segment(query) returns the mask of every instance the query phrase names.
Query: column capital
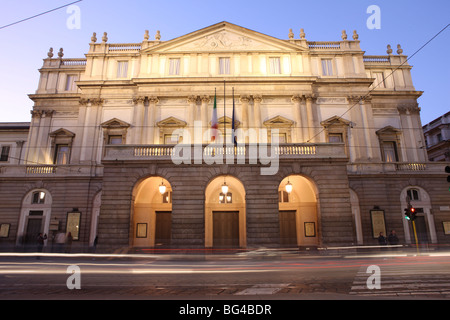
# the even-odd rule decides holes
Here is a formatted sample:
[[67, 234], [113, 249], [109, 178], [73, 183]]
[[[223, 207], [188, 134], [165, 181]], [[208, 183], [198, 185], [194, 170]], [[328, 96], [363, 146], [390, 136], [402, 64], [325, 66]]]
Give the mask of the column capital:
[[240, 98], [240, 102], [244, 103], [248, 103], [250, 100], [250, 96], [246, 95], [241, 95]]
[[304, 98], [303, 95], [297, 94], [295, 94], [291, 97], [291, 101], [294, 103], [301, 103]]
[[145, 100], [145, 97], [143, 96], [137, 96], [139, 97], [134, 97], [132, 100], [134, 104], [144, 104]]
[[204, 95], [201, 97], [201, 101], [204, 103], [209, 103], [210, 101], [210, 96], [206, 95]]
[[262, 95], [253, 95], [253, 98], [254, 102], [261, 103], [262, 101]]
[[197, 103], [198, 99], [198, 96], [192, 95], [187, 97], [187, 101], [189, 104], [193, 104]]
[[160, 101], [159, 100], [158, 97], [154, 96], [152, 96], [148, 97], [148, 99], [149, 103], [156, 104]]

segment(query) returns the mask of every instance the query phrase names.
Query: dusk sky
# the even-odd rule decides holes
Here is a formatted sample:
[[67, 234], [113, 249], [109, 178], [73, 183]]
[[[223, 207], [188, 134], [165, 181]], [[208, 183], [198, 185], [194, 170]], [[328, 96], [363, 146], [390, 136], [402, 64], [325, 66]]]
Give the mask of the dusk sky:
[[[405, 55], [410, 56], [450, 23], [450, 0], [430, 0], [426, 1], [410, 0], [317, 0], [313, 1], [293, 0], [268, 1], [264, 0], [222, 0], [144, 1], [84, 0], [75, 4], [80, 12], [80, 25], [75, 28], [68, 28], [67, 22], [73, 14], [63, 8], [21, 23], [0, 29], [0, 37], [3, 44], [0, 56], [2, 75], [0, 79], [0, 107], [2, 111], [0, 122], [30, 121], [33, 103], [27, 96], [37, 90], [40, 69], [50, 47], [54, 48], [55, 58], [60, 47], [64, 48], [64, 58], [81, 58], [87, 53], [91, 36], [95, 31], [100, 42], [103, 32], [107, 32], [110, 43], [142, 42], [145, 30], [149, 31], [152, 40], [157, 30], [161, 31], [162, 41], [166, 41], [223, 21], [228, 22], [281, 39], [288, 39], [289, 28], [293, 28], [295, 39], [299, 38], [300, 28], [304, 28], [307, 41], [341, 41], [341, 31], [346, 30], [350, 40], [353, 30], [357, 30], [362, 49], [369, 55], [386, 55], [386, 45], [390, 43], [396, 55], [397, 44], [401, 44]], [[450, 110], [450, 67], [449, 61], [450, 38], [450, 26], [427, 45], [411, 59], [413, 82], [416, 90], [425, 92], [419, 100], [422, 123], [426, 124]], [[0, 25], [3, 26], [70, 3], [76, 0], [1, 0]], [[366, 22], [371, 16], [366, 9], [372, 5], [378, 5], [381, 14], [380, 29], [369, 29]]]

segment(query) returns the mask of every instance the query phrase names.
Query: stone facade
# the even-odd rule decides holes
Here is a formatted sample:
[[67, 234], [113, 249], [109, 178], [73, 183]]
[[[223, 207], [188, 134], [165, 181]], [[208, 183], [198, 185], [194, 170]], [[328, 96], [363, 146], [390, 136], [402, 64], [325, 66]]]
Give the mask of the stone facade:
[[[20, 162], [0, 163], [1, 228], [10, 230], [1, 240], [3, 244], [21, 247], [24, 243], [31, 244], [30, 234], [40, 231], [55, 235], [72, 231], [78, 236], [73, 245], [83, 251], [98, 239], [99, 249], [108, 250], [127, 248], [243, 248], [288, 246], [309, 247], [327, 247], [377, 244], [376, 233], [396, 229], [402, 244], [414, 243], [410, 223], [403, 218], [407, 195], [419, 211], [418, 225], [421, 243], [435, 244], [450, 243], [449, 235], [445, 234], [444, 223], [450, 221], [449, 200], [443, 165], [428, 162], [417, 100], [422, 93], [414, 88], [407, 59], [399, 45], [395, 55], [389, 45], [387, 55], [365, 56], [355, 30], [351, 41], [343, 31], [341, 41], [307, 41], [303, 29], [298, 40], [290, 32], [288, 40], [277, 39], [227, 22], [222, 22], [165, 42], [159, 31], [151, 41], [147, 31], [141, 43], [111, 44], [105, 32], [100, 43], [94, 33], [85, 58], [66, 59], [62, 49], [54, 59], [52, 49], [44, 61], [37, 91], [29, 96], [34, 102], [29, 130]], [[212, 142], [213, 110], [216, 103], [218, 140]], [[47, 250], [55, 244], [54, 240], [47, 240]], [[237, 145], [230, 141], [234, 133]]]

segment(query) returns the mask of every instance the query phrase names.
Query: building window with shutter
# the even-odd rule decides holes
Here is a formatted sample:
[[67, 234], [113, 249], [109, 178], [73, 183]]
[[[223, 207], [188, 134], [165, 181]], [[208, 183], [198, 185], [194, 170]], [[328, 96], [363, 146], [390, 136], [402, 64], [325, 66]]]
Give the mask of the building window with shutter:
[[64, 165], [69, 164], [70, 150], [70, 149], [69, 145], [56, 145], [55, 151], [55, 155], [54, 164], [60, 165]]
[[270, 57], [269, 60], [269, 70], [270, 74], [281, 74], [281, 62], [280, 57]]
[[219, 58], [219, 74], [227, 75], [231, 73], [230, 68], [230, 58]]
[[126, 78], [128, 74], [128, 61], [118, 61], [117, 74], [117, 78]]
[[180, 59], [178, 58], [170, 58], [169, 61], [169, 75], [180, 75]]
[[322, 75], [327, 76], [331, 76], [333, 75], [332, 60], [330, 59], [323, 59], [321, 60], [322, 66]]
[[77, 75], [67, 75], [66, 80], [65, 91], [76, 91], [77, 89], [77, 85], [76, 87], [75, 81], [79, 80]]
[[7, 162], [9, 160], [10, 146], [2, 146], [1, 149], [0, 161], [3, 162]]

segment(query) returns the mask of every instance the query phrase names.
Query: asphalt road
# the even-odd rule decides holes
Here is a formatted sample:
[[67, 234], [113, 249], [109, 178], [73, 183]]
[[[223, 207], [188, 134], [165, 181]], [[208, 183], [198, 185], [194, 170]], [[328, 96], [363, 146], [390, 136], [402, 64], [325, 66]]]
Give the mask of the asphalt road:
[[365, 255], [316, 255], [280, 254], [258, 252], [253, 253], [222, 255], [170, 255], [66, 255], [44, 254], [40, 256], [17, 254], [0, 254], [0, 300], [43, 300], [66, 299], [70, 300], [87, 299], [112, 300], [234, 300], [310, 300], [323, 299], [332, 300], [379, 299], [450, 299], [450, 254], [445, 252], [420, 254], [397, 252], [375, 252]]

